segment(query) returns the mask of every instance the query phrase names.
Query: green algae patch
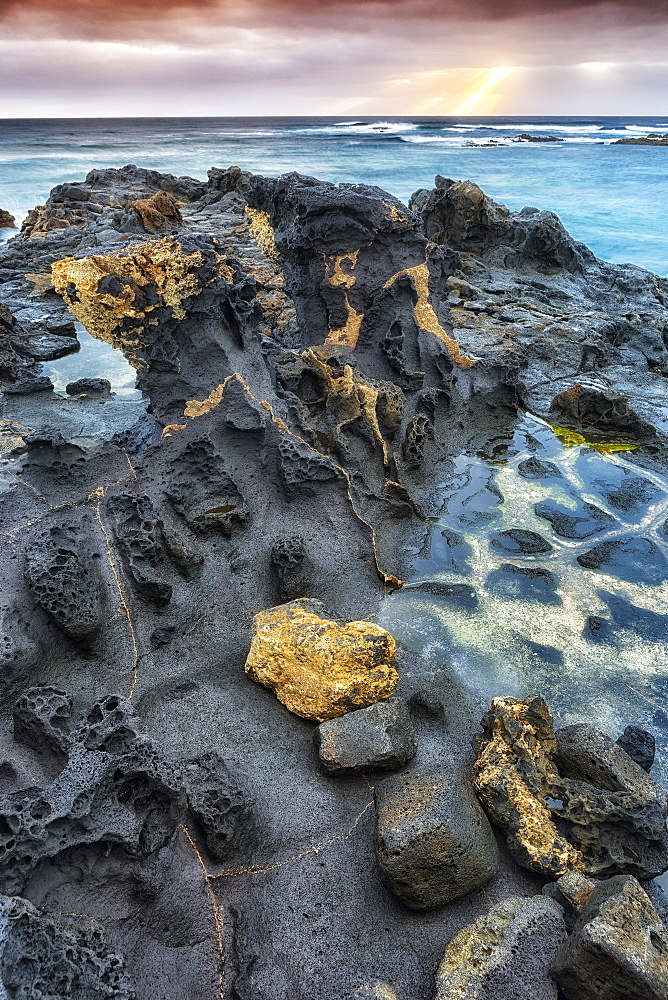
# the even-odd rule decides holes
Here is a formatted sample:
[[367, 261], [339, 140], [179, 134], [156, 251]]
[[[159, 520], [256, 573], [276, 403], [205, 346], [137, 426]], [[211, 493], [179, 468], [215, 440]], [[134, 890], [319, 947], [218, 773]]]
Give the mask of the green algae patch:
[[553, 431], [563, 446], [567, 448], [578, 446], [586, 446], [602, 454], [613, 454], [619, 452], [635, 450], [640, 446], [636, 443], [615, 441], [607, 439], [599, 435], [585, 435], [580, 432], [554, 424], [550, 424]]

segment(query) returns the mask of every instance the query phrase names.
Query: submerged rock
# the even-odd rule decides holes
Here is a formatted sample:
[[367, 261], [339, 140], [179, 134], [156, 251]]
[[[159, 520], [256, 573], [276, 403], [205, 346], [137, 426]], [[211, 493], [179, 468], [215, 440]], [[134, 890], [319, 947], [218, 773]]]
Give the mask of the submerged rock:
[[554, 957], [552, 973], [568, 1000], [665, 1000], [668, 995], [668, 934], [650, 900], [634, 877], [616, 876], [600, 884], [586, 896], [572, 932]]
[[609, 540], [601, 543], [577, 557], [577, 562], [584, 568], [597, 570], [631, 582], [656, 586], [668, 580], [668, 560], [655, 543], [650, 539], [634, 535], [625, 538]]
[[474, 785], [491, 819], [505, 830], [511, 852], [521, 865], [545, 875], [560, 875], [571, 869], [587, 874], [630, 873], [647, 880], [668, 870], [668, 795], [631, 758], [606, 735], [585, 724], [567, 727], [554, 732], [551, 715], [543, 699], [536, 697], [523, 702], [510, 698], [495, 698], [482, 724], [486, 734], [481, 739], [473, 774]]
[[525, 555], [533, 555], [552, 551], [552, 545], [538, 533], [530, 530], [522, 529], [507, 529], [498, 533], [491, 541], [491, 547], [503, 552]]
[[505, 598], [540, 602], [544, 604], [557, 605], [562, 604], [562, 599], [556, 592], [558, 577], [548, 569], [540, 567], [520, 567], [509, 563], [505, 563], [488, 574], [486, 582], [486, 586], [490, 592], [498, 594]]
[[332, 774], [348, 774], [375, 767], [390, 770], [401, 768], [414, 756], [417, 746], [409, 712], [403, 702], [398, 699], [390, 699], [321, 724], [314, 733], [320, 761], [325, 770]]
[[549, 521], [556, 533], [564, 538], [578, 540], [585, 539], [614, 525], [615, 521], [613, 517], [605, 511], [594, 505], [577, 499], [574, 508], [548, 500], [540, 501], [534, 505], [535, 514]]
[[353, 622], [343, 625], [321, 616], [325, 609], [319, 601], [297, 600], [255, 615], [252, 641], [245, 667], [246, 673], [254, 680], [271, 689], [289, 710], [305, 718], [321, 723], [355, 709], [364, 708], [392, 694], [400, 676], [393, 662], [396, 647], [392, 635], [371, 622]]
[[509, 1000], [516, 997], [522, 1000], [557, 1000], [557, 987], [550, 975], [550, 966], [557, 950], [564, 942], [566, 935], [562, 908], [554, 901], [540, 895], [530, 898], [512, 897], [501, 902], [458, 933], [448, 944], [437, 974], [436, 1000]]
[[496, 872], [499, 860], [497, 844], [491, 827], [467, 780], [455, 771], [430, 774], [423, 770], [413, 770], [406, 774], [393, 776], [382, 781], [375, 788], [376, 814], [375, 851], [381, 881], [408, 907], [417, 910], [433, 909], [473, 892], [489, 882]]

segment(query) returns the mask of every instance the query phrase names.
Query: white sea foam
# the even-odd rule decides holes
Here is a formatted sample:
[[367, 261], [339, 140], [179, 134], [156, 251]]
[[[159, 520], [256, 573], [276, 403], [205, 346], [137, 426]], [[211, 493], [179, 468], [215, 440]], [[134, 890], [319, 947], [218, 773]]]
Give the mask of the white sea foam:
[[394, 134], [418, 129], [420, 125], [410, 122], [399, 122], [378, 121], [370, 123], [355, 122], [334, 124], [325, 126], [314, 126], [301, 128], [289, 129], [287, 131], [294, 134], [312, 134], [329, 135], [352, 134], [372, 135], [377, 134]]

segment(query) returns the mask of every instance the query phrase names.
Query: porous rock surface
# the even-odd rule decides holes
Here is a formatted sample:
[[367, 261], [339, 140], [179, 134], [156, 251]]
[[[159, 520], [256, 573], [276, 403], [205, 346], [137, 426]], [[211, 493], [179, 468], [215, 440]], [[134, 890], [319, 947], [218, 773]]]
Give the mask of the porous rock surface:
[[509, 848], [520, 864], [545, 875], [560, 875], [572, 869], [588, 875], [630, 873], [647, 880], [663, 873], [668, 867], [668, 795], [633, 759], [609, 737], [585, 723], [554, 730], [552, 718], [544, 700], [538, 696], [523, 702], [515, 698], [495, 697], [482, 723], [485, 734], [480, 743], [473, 774], [474, 785], [491, 819], [505, 831]]
[[617, 740], [617, 744], [628, 753], [635, 762], [646, 771], [649, 772], [654, 762], [655, 754], [655, 739], [653, 734], [637, 726], [627, 726], [622, 734]]
[[547, 897], [536, 896], [531, 898], [511, 897], [490, 908], [488, 912], [459, 932], [448, 944], [437, 974], [436, 1000], [509, 1000], [516, 997], [525, 1000], [558, 1000], [557, 986], [550, 974], [550, 967], [556, 952], [566, 939], [563, 912], [558, 903]]
[[72, 1000], [136, 1000], [136, 995], [125, 972], [123, 959], [108, 949], [102, 926], [91, 921], [83, 922], [57, 916], [53, 919], [41, 913], [25, 899], [18, 897], [0, 896], [0, 987], [3, 997], [19, 1000], [47, 997], [66, 997]]
[[[264, 179], [234, 167], [211, 169], [203, 181], [128, 166], [59, 184], [0, 251], [0, 529], [3, 590], [0, 606], [0, 789], [6, 821], [2, 886], [50, 919], [101, 920], [110, 954], [120, 955], [138, 1000], [343, 1000], [363, 988], [429, 1000], [444, 941], [486, 911], [488, 902], [461, 865], [432, 892], [418, 863], [405, 869], [419, 900], [452, 899], [435, 911], [411, 910], [383, 886], [375, 863], [371, 773], [327, 775], [313, 749], [313, 722], [292, 713], [244, 672], [255, 616], [299, 599], [320, 601], [318, 616], [336, 623], [363, 622], [369, 635], [384, 594], [405, 577], [411, 543], [419, 547], [440, 504], [438, 485], [451, 470], [453, 457], [511, 429], [521, 410], [638, 445], [637, 462], [664, 466], [668, 410], [659, 405], [667, 369], [667, 282], [639, 268], [606, 264], [569, 237], [554, 215], [532, 209], [510, 214], [469, 182], [438, 181], [406, 204], [368, 184], [334, 185], [296, 174]], [[481, 821], [466, 777], [482, 708], [448, 673], [401, 648], [385, 678], [398, 671], [396, 695], [409, 705], [417, 736], [415, 759], [389, 781], [457, 774], [460, 834]], [[82, 325], [121, 351], [136, 370], [141, 399], [55, 392], [41, 365], [77, 351]], [[639, 853], [643, 874], [660, 866], [659, 799], [642, 786], [637, 808], [648, 833]], [[502, 852], [492, 898], [536, 895], [542, 882]], [[526, 578], [508, 570], [500, 583], [551, 598], [550, 578]], [[63, 995], [46, 953], [36, 961], [49, 993]], [[377, 793], [389, 811], [400, 809], [401, 785]], [[545, 511], [567, 531], [569, 509]], [[448, 596], [470, 605], [476, 594], [461, 588]], [[360, 706], [349, 690], [338, 709]], [[585, 510], [575, 528], [597, 526]], [[538, 541], [504, 537], [505, 548]]]

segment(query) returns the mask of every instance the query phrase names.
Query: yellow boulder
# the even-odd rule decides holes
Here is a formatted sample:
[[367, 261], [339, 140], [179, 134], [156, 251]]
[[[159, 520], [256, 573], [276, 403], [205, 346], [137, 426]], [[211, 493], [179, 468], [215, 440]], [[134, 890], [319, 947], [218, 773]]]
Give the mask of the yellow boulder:
[[261, 612], [254, 617], [254, 630], [245, 670], [252, 679], [269, 688], [291, 712], [319, 723], [370, 705], [393, 694], [400, 675], [393, 663], [396, 650], [395, 641], [389, 633], [375, 623], [360, 621], [342, 625], [317, 613], [325, 608], [320, 602], [302, 599]]

